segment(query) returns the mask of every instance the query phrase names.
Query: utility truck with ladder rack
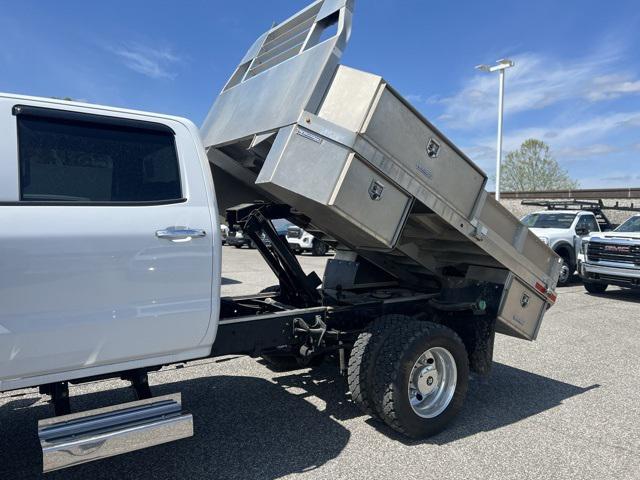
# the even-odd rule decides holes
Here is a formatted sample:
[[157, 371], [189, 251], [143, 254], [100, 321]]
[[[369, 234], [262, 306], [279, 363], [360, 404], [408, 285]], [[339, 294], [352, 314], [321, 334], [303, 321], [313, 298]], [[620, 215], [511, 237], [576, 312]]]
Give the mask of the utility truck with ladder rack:
[[[182, 409], [180, 394], [154, 398], [147, 382], [147, 373], [172, 363], [231, 354], [261, 356], [277, 366], [311, 366], [330, 354], [347, 376], [353, 401], [365, 412], [410, 437], [424, 437], [440, 431], [463, 407], [470, 372], [489, 373], [496, 332], [528, 340], [536, 339], [545, 312], [553, 303], [561, 259], [485, 191], [487, 176], [382, 78], [338, 64], [351, 32], [352, 0], [320, 0], [263, 34], [246, 54], [217, 99], [200, 131], [186, 119], [65, 101], [0, 94], [1, 158], [0, 213], [10, 227], [0, 234], [3, 267], [0, 282], [0, 392], [36, 386], [51, 399], [56, 416], [39, 422], [45, 472], [193, 435], [193, 417]], [[278, 279], [278, 285], [253, 295], [221, 299], [219, 210], [225, 212], [229, 225], [250, 237]], [[74, 412], [67, 385], [116, 376], [131, 382], [140, 400], [95, 411]], [[336, 249], [322, 277], [304, 272], [286, 241], [274, 230], [272, 219], [289, 219]]]
[[571, 280], [573, 273], [582, 271], [581, 266], [584, 255], [583, 248], [590, 237], [614, 230], [616, 226], [607, 217], [606, 211], [619, 211], [636, 212], [640, 210], [632, 205], [620, 205], [618, 201], [613, 205], [605, 205], [603, 201], [568, 200], [546, 201], [524, 200], [521, 205], [532, 206], [543, 206], [546, 210], [530, 213], [523, 218], [522, 222], [547, 245], [562, 258], [563, 262], [558, 280], [558, 286], [566, 286]]

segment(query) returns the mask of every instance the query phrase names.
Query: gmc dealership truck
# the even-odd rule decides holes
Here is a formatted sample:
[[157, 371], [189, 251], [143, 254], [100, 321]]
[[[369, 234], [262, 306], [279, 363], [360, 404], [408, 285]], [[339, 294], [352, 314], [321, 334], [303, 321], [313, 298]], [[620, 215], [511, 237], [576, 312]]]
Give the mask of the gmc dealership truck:
[[[353, 3], [348, 0], [319, 0], [261, 36], [240, 64], [214, 104], [201, 131], [182, 118], [59, 100], [0, 94], [0, 215], [5, 225], [0, 234], [0, 392], [36, 386], [51, 399], [55, 417], [41, 420], [38, 428], [45, 472], [191, 436], [194, 418], [181, 408], [180, 393], [154, 398], [146, 375], [166, 364], [231, 354], [262, 356], [275, 366], [298, 368], [315, 364], [331, 353], [347, 376], [353, 401], [367, 413], [410, 437], [425, 437], [441, 430], [463, 407], [470, 370], [485, 375], [491, 367], [495, 332], [533, 341], [546, 311], [553, 303], [561, 259], [485, 191], [487, 176], [380, 77], [338, 65], [349, 36]], [[280, 282], [262, 293], [221, 299], [221, 237], [217, 210], [224, 210], [229, 226], [250, 237]], [[275, 231], [271, 219], [287, 219], [336, 248], [323, 277], [303, 271], [285, 240]], [[76, 412], [67, 385], [115, 376], [130, 382], [140, 400], [87, 412]]]
[[[546, 210], [533, 212], [525, 216], [521, 221], [548, 246], [562, 258], [563, 262], [558, 280], [558, 286], [566, 286], [570, 281], [573, 274], [576, 270], [582, 278], [586, 280], [585, 285], [588, 291], [606, 289], [606, 282], [589, 282], [589, 276], [585, 277], [582, 266], [586, 253], [586, 247], [590, 238], [600, 239], [609, 237], [613, 238], [620, 237], [620, 233], [611, 233], [617, 226], [612, 224], [607, 215], [606, 211], [631, 212], [636, 212], [640, 211], [634, 204], [628, 205], [620, 205], [618, 201], [613, 205], [605, 205], [602, 200], [595, 201], [581, 200], [548, 200], [540, 201], [523, 200], [521, 205], [534, 206], [545, 206]], [[624, 226], [620, 226], [621, 231], [627, 234], [633, 234], [632, 229], [635, 224], [631, 218]], [[593, 258], [598, 258], [594, 251]], [[594, 249], [598, 243], [594, 243]], [[632, 258], [623, 261], [631, 261]], [[608, 249], [613, 250], [609, 245]]]
[[631, 217], [613, 231], [594, 234], [582, 241], [582, 252], [585, 260], [581, 263], [580, 273], [586, 290], [591, 293], [603, 293], [609, 285], [615, 285], [626, 288], [640, 288], [640, 214]]

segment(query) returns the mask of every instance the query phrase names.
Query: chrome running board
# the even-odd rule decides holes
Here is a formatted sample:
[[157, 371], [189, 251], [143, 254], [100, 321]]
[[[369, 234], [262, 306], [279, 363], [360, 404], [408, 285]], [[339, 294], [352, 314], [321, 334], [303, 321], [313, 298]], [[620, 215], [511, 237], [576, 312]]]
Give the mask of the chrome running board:
[[38, 430], [43, 456], [43, 471], [48, 472], [121, 454], [193, 436], [193, 419], [191, 414], [182, 411], [181, 395], [178, 393], [104, 408], [41, 420], [38, 424]]

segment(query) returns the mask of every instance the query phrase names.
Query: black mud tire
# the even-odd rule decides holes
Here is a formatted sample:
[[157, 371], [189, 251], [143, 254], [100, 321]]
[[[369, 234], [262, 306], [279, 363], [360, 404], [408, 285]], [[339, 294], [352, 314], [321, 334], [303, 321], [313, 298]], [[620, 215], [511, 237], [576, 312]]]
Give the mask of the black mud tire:
[[311, 252], [313, 256], [324, 256], [328, 253], [329, 248], [327, 244], [317, 239], [314, 239], [313, 242]]
[[393, 326], [397, 323], [408, 323], [414, 321], [411, 317], [398, 314], [391, 314], [381, 316], [374, 320], [365, 331], [359, 335], [351, 351], [348, 364], [347, 379], [353, 402], [366, 414], [377, 418], [377, 414], [372, 397], [372, 391], [373, 371], [376, 359], [386, 339], [393, 330]]
[[[406, 323], [396, 323], [391, 333], [385, 340], [374, 367], [372, 395], [377, 414], [389, 427], [408, 437], [418, 439], [435, 435], [444, 429], [462, 409], [468, 389], [469, 375], [468, 355], [460, 337], [450, 328], [430, 322], [413, 321]], [[457, 368], [457, 380], [453, 397], [443, 412], [432, 418], [424, 418], [415, 413], [409, 401], [408, 387], [410, 374], [414, 364], [423, 353], [434, 347], [442, 347], [452, 355]]]
[[608, 284], [604, 283], [588, 281], [589, 280], [584, 280], [583, 283], [586, 290], [588, 292], [592, 294], [601, 294], [605, 292], [608, 286]]
[[299, 357], [292, 355], [265, 355], [267, 354], [261, 356], [269, 369], [276, 372], [284, 372], [316, 367], [321, 365], [324, 362], [325, 356], [321, 354], [314, 357], [307, 361], [306, 361]]
[[237, 249], [241, 249], [242, 248], [242, 244], [236, 244], [233, 246]]

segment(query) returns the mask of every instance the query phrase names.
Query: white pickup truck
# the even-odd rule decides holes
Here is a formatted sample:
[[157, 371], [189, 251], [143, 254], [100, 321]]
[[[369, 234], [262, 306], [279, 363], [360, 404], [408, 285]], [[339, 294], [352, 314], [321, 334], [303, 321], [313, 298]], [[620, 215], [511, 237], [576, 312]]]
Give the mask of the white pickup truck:
[[596, 217], [593, 212], [578, 210], [542, 210], [527, 215], [521, 220], [536, 235], [564, 260], [558, 280], [558, 286], [565, 286], [570, 280], [572, 275], [577, 271], [582, 243], [582, 239], [593, 233], [599, 233], [601, 230]]
[[327, 243], [319, 239], [315, 238], [312, 234], [301, 228], [295, 225], [291, 225], [287, 228], [286, 235], [286, 240], [294, 252], [298, 253], [309, 252], [315, 256], [324, 256], [329, 251], [329, 247]]
[[613, 231], [593, 234], [582, 241], [582, 252], [584, 260], [581, 264], [580, 273], [585, 289], [591, 293], [603, 293], [609, 285], [615, 285], [627, 288], [640, 288], [640, 214], [631, 217]]
[[[409, 437], [421, 438], [442, 430], [460, 412], [467, 392], [469, 372], [489, 373], [496, 332], [534, 341], [547, 310], [554, 302], [560, 259], [486, 192], [487, 176], [379, 77], [341, 66], [337, 63], [351, 33], [352, 0], [318, 0], [286, 21], [269, 29], [251, 48], [214, 105], [200, 133], [190, 121], [177, 117], [43, 98], [0, 94], [0, 215], [5, 224], [0, 236], [0, 392], [35, 386], [50, 397], [56, 417], [40, 421], [38, 430], [46, 472], [193, 435], [193, 418], [181, 408], [180, 394], [153, 397], [146, 374], [168, 364], [231, 354], [258, 355], [279, 366], [309, 366], [331, 355], [346, 373], [353, 400], [363, 411]], [[217, 206], [222, 205], [229, 225], [249, 236], [280, 283], [255, 295], [221, 299], [221, 236]], [[270, 220], [283, 218], [333, 241], [337, 256], [328, 261], [323, 279], [304, 271]], [[130, 381], [139, 401], [88, 412], [73, 412], [68, 384], [115, 377]]]

